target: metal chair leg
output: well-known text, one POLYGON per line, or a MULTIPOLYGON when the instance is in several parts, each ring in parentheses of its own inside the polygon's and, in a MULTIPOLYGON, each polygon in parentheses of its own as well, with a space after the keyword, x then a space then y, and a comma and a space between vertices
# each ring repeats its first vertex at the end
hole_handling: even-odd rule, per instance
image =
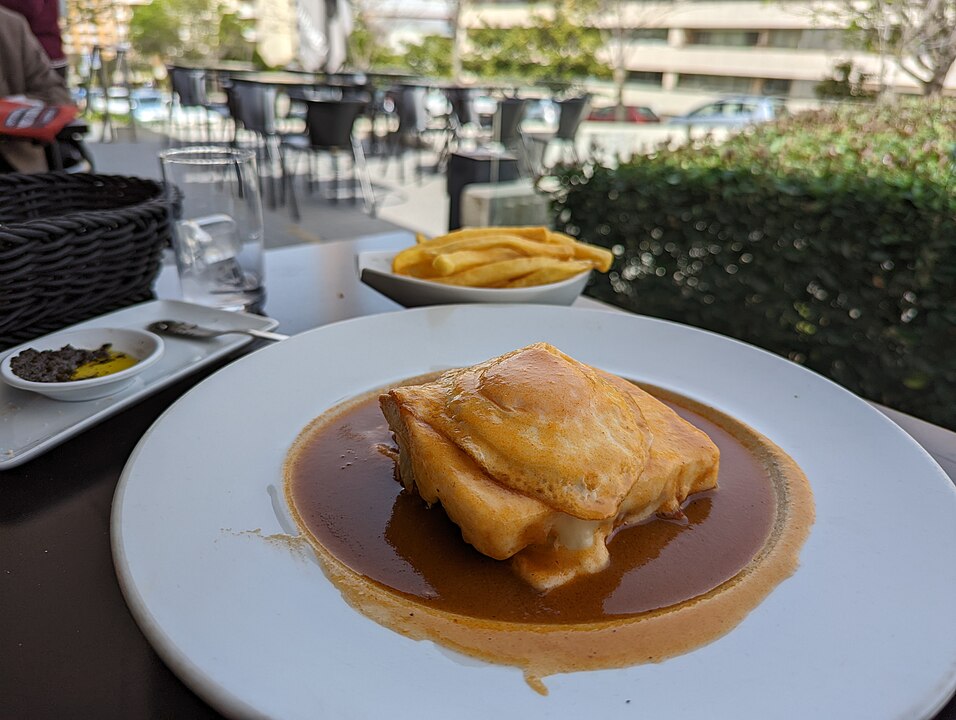
POLYGON ((277 205, 276 200, 276 193, 274 173, 274 158, 272 153, 272 149, 269 137, 259 137, 264 151, 264 165, 268 167, 260 167, 260 175, 265 169, 267 181, 267 201, 269 209, 275 209, 277 205))
POLYGON ((340 169, 338 151, 334 148, 331 152, 332 174, 332 190, 330 196, 333 202, 337 204, 340 199, 339 183, 340 179, 340 169))
POLYGON ((291 173, 287 167, 286 158, 286 154, 282 152, 280 147, 280 152, 279 156, 282 175, 283 197, 284 199, 286 187, 288 188, 288 192, 290 212, 293 221, 298 223, 301 219, 294 187, 295 171, 295 166, 293 167, 291 173))
POLYGON ((361 141, 352 134, 351 141, 353 154, 353 158, 359 178, 366 210, 370 216, 375 216, 377 210, 374 192, 368 167, 361 141))
POLYGON ((175 103, 171 97, 169 107, 168 120, 166 138, 164 142, 164 147, 169 147, 172 145, 173 125, 173 116, 175 103))

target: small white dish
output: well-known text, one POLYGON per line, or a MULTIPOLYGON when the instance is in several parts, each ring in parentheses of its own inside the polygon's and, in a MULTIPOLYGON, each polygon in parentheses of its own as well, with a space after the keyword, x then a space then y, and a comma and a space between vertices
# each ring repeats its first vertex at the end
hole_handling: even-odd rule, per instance
MULTIPOLYGON (((212 364, 226 360, 252 341, 253 337, 236 334, 205 340, 170 337, 164 341, 165 349, 160 360, 140 374, 130 385, 111 395, 86 402, 60 402, 36 393, 20 390, 0 381, 0 472, 33 459, 120 411, 212 364)), ((180 301, 161 299, 130 306, 83 322, 60 331, 110 327, 141 329, 158 320, 175 319, 217 329, 252 329, 271 330, 279 324, 273 318, 238 312, 231 312, 180 301)), ((9 351, 0 352, 0 360, 9 351)))
POLYGON ((589 270, 560 282, 523 288, 479 288, 449 285, 392 273, 392 262, 398 251, 369 251, 358 254, 358 269, 362 282, 406 307, 414 307, 447 304, 482 303, 528 303, 558 305, 571 305, 583 290, 590 275, 589 270))
POLYGON ((0 366, 0 375, 7 384, 13 387, 38 393, 50 398, 63 401, 87 401, 109 396, 120 391, 132 383, 139 374, 154 364, 162 357, 164 350, 163 340, 152 332, 127 328, 98 327, 61 331, 37 338, 14 348, 6 354, 0 366), (87 379, 58 382, 39 382, 27 380, 14 373, 11 367, 11 361, 22 352, 31 348, 38 351, 58 350, 68 345, 78 349, 94 350, 108 343, 111 349, 134 357, 138 361, 129 368, 110 374, 87 379))

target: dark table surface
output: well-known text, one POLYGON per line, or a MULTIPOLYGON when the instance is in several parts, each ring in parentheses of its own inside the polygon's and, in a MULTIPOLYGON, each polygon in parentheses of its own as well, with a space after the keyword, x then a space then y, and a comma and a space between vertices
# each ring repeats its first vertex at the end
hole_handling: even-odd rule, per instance
MULTIPOLYGON (((131 450, 158 416, 183 393, 218 368, 213 366, 161 391, 27 463, 0 473, 0 718, 85 718, 134 720, 138 718, 216 718, 220 715, 191 692, 160 660, 130 615, 115 578, 110 543, 110 512, 115 488, 131 450)), ((394 233, 349 242, 278 249, 267 254, 267 313, 280 320, 280 330, 293 334, 327 322, 398 309, 396 304, 356 281, 354 267, 356 250, 400 248, 412 241, 410 234, 394 233)), ((956 471, 956 435, 908 417, 890 414, 938 458, 951 475, 956 471)), ((161 296, 174 296, 177 291, 174 273, 167 267, 156 287, 161 296)), ((951 701, 936 718, 956 720, 956 701, 951 701)))

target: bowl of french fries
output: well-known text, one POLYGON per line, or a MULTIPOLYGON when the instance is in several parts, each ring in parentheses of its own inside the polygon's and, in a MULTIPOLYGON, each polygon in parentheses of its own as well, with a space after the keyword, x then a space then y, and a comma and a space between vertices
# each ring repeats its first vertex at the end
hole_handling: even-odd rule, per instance
POLYGON ((607 249, 581 242, 565 234, 537 226, 466 228, 431 238, 418 234, 415 243, 399 251, 368 252, 360 254, 358 260, 360 275, 363 282, 406 307, 441 304, 487 302, 571 305, 582 291, 592 270, 607 272, 614 258, 607 249))

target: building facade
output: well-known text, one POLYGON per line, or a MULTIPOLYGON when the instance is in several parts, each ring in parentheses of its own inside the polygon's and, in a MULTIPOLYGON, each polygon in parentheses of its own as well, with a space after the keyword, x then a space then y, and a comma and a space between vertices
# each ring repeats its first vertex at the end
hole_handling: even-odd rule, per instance
MULTIPOLYGON (((606 32, 609 38, 604 61, 624 72, 624 99, 627 104, 648 105, 661 114, 681 114, 716 95, 733 94, 773 95, 786 98, 791 106, 816 104, 815 87, 826 78, 833 77, 839 64, 850 62, 855 72, 866 74, 869 88, 879 88, 880 83, 898 93, 921 93, 918 83, 888 58, 861 50, 837 18, 838 5, 808 0, 610 0, 589 21, 606 32)), ((534 3, 473 0, 466 4, 462 23, 465 28, 520 26, 538 6, 534 3)), ((612 83, 592 83, 590 89, 611 100, 617 92, 612 83)), ((951 73, 945 86, 956 92, 956 73, 951 73)))

